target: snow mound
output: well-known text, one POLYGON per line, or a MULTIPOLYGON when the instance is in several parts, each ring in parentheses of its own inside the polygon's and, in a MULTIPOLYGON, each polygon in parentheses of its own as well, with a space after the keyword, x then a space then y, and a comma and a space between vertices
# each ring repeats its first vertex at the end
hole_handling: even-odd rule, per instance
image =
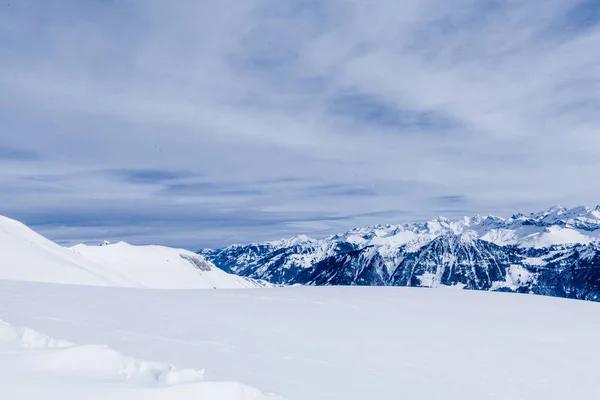
MULTIPOLYGON (((24 370, 29 379, 39 379, 39 373, 44 373, 65 379, 72 384, 72 380, 79 382, 85 382, 83 391, 87 394, 92 390, 84 387, 93 382, 119 384, 109 393, 98 398, 159 399, 177 398, 182 399, 263 400, 268 398, 257 390, 235 382, 204 382, 204 370, 182 369, 169 364, 145 361, 126 356, 106 346, 88 345, 77 345, 61 340, 56 339, 28 328, 16 328, 0 320, 0 354, 9 350, 8 357, 2 357, 19 369, 24 370), (131 385, 126 392, 122 392, 123 385, 131 385)), ((73 391, 59 386, 58 392, 52 391, 56 396, 63 389, 67 396, 73 391)), ((6 383, 0 377, 0 388, 6 383)), ((19 388, 19 394, 25 388, 19 388)))
POLYGON ((5 322, 0 320, 0 343, 13 343, 25 348, 36 349, 64 348, 74 346, 69 342, 55 339, 47 335, 40 333, 28 328, 15 328, 5 322))
POLYGON ((203 381, 204 370, 180 369, 168 364, 144 361, 125 356, 118 352, 105 346, 95 345, 76 345, 66 341, 56 339, 28 328, 16 328, 0 320, 0 343, 30 350, 23 359, 25 364, 39 371, 47 371, 63 375, 83 377, 100 377, 104 379, 118 379, 143 383, 156 383, 171 385, 203 381))
POLYGON ((170 365, 153 362, 143 361, 121 355, 116 351, 104 346, 92 345, 81 345, 49 350, 30 354, 29 364, 33 366, 38 370, 46 371, 73 376, 102 378, 109 380, 122 380, 148 384, 157 383, 171 385, 202 381, 203 371, 188 369, 178 369, 170 365))

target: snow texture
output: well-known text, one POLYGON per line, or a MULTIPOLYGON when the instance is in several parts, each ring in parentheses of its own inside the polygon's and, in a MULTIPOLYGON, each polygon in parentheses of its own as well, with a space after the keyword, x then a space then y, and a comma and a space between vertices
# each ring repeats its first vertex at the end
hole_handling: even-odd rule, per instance
MULTIPOLYGON (((174 365, 192 369, 205 368, 205 381, 238 382, 258 388, 262 393, 274 393, 288 400, 438 399, 459 400, 501 399, 560 400, 567 398, 600 398, 596 367, 600 304, 547 297, 486 292, 388 287, 304 287, 243 290, 157 290, 95 287, 0 281, 0 318, 15 326, 25 326, 74 343, 100 343, 139 360, 154 360, 163 366, 174 365)), ((205 382, 169 385, 156 380, 156 372, 147 374, 148 368, 133 368, 131 376, 115 373, 128 363, 97 346, 82 346, 93 351, 68 353, 70 345, 60 342, 50 351, 65 352, 66 362, 56 370, 35 367, 46 364, 46 359, 33 357, 34 363, 23 366, 16 362, 39 349, 4 350, 0 357, 0 393, 19 393, 23 388, 32 393, 39 387, 80 390, 93 398, 166 399, 262 399, 260 394, 239 384, 215 384, 206 388, 205 382), (87 364, 97 364, 80 377, 70 369, 72 357, 85 357, 87 364)), ((46 336, 33 342, 52 343, 46 336)), ((76 399, 76 394, 56 398, 76 399)), ((519 277, 516 269, 510 279, 519 277)))
POLYGON ((53 399, 126 399, 135 400, 150 399, 165 400, 175 398, 182 400, 189 399, 242 400, 275 400, 275 396, 265 396, 255 389, 233 382, 203 382, 204 370, 180 369, 169 364, 144 361, 125 356, 118 352, 105 346, 89 345, 75 345, 66 341, 56 339, 28 328, 16 328, 0 320, 0 392, 4 399, 34 399, 39 397, 53 399))

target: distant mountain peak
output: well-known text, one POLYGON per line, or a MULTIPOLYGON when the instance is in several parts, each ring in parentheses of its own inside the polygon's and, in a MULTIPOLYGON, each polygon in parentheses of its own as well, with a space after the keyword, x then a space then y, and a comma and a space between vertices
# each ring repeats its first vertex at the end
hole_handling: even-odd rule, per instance
POLYGON ((475 289, 531 292, 558 296, 591 299, 600 298, 600 208, 578 207, 570 209, 559 205, 544 211, 527 215, 521 213, 505 218, 492 215, 467 217, 454 221, 444 217, 438 217, 430 221, 356 228, 318 240, 302 236, 276 241, 202 252, 220 268, 245 276, 267 280, 279 284, 354 285, 400 285, 433 287, 447 285, 475 289))
POLYGON ((561 205, 557 205, 550 208, 546 211, 546 213, 551 214, 555 214, 559 215, 568 211, 570 210, 568 208, 561 205))

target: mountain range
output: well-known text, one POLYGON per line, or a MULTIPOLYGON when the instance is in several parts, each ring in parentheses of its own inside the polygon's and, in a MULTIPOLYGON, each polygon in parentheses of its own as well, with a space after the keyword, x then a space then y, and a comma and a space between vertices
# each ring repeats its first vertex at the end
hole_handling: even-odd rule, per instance
POLYGON ((355 229, 323 239, 314 239, 304 235, 289 239, 231 246, 221 249, 206 249, 199 252, 218 267, 228 272, 255 279, 265 280, 275 284, 328 286, 333 285, 448 287, 465 289, 531 293, 570 298, 599 301, 600 297, 600 208, 578 207, 571 209, 558 206, 546 211, 527 215, 517 214, 505 219, 494 215, 469 217, 454 221, 441 217, 431 221, 398 225, 381 225, 355 229))

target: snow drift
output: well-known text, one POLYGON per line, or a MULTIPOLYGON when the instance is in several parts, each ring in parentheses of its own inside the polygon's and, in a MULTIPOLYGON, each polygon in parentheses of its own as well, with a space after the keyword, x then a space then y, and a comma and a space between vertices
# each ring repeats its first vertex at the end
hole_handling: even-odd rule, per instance
POLYGON ((204 370, 181 369, 169 364, 144 361, 125 356, 107 346, 87 345, 77 345, 61 340, 56 339, 28 328, 16 328, 0 320, 0 392, 7 398, 48 398, 44 391, 49 390, 53 399, 115 399, 144 400, 148 399, 167 400, 175 397, 182 400, 192 399, 239 400, 257 400, 276 399, 272 396, 265 396, 257 390, 235 382, 205 382, 203 376, 204 370))

